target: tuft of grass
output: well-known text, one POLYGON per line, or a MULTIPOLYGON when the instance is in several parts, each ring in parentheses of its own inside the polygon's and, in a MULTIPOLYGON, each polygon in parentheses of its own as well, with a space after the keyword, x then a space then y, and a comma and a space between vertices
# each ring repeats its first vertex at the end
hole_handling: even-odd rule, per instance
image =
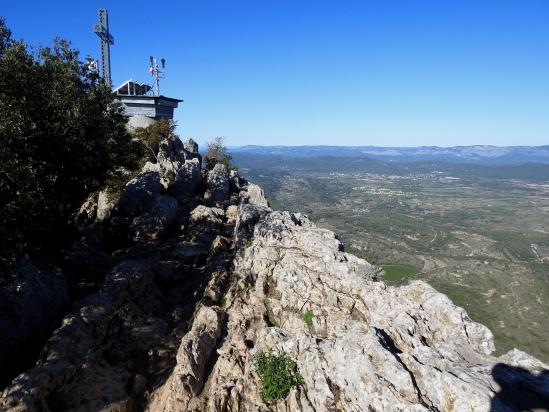
POLYGON ((313 323, 313 319, 315 316, 313 312, 311 311, 306 311, 306 312, 302 314, 302 320, 310 327, 311 327, 313 323))
POLYGON ((285 398, 291 389, 300 385, 304 382, 303 378, 299 371, 297 364, 289 355, 283 352, 274 353, 272 352, 260 352, 253 356, 252 361, 255 368, 260 377, 261 381, 260 394, 263 400, 268 401, 272 401, 285 398))

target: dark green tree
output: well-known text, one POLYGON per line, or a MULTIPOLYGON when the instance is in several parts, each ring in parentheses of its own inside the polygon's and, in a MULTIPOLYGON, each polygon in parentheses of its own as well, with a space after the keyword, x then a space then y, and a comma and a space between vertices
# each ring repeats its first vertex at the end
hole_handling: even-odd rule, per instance
POLYGON ((85 64, 79 60, 78 50, 72 49, 68 41, 55 39, 52 47, 43 47, 32 53, 23 41, 14 41, 2 18, 0 22, 0 265, 12 264, 22 254, 37 254, 59 250, 67 239, 70 218, 88 195, 103 186, 108 179, 124 170, 135 168, 140 154, 139 145, 132 140, 126 129, 126 119, 114 103, 110 89, 98 80, 97 74, 89 72, 85 64))

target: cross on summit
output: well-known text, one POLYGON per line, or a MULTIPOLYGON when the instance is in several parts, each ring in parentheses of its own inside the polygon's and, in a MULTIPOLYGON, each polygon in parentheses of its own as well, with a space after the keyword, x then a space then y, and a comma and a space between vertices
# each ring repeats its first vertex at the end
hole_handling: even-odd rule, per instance
POLYGON ((105 83, 110 86, 112 84, 111 80, 110 59, 110 45, 114 44, 114 40, 113 36, 109 33, 108 13, 106 9, 99 9, 99 22, 94 27, 94 31, 98 36, 101 40, 100 44, 101 48, 101 75, 105 83))

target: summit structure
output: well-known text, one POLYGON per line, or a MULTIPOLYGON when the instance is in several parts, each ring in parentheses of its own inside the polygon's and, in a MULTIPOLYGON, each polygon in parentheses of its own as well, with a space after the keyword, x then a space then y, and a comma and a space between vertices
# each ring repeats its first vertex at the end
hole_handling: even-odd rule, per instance
MULTIPOLYGON (((160 95, 160 79, 164 78, 165 68, 165 59, 161 59, 160 66, 151 55, 149 72, 154 78, 154 85, 150 85, 129 79, 113 90, 117 102, 121 105, 129 119, 128 124, 130 128, 146 127, 162 119, 173 119, 174 109, 184 100, 160 95)), ((110 56, 110 45, 114 45, 114 38, 109 30, 108 10, 99 8, 99 21, 94 27, 94 32, 100 37, 101 61, 101 69, 100 74, 103 81, 110 86, 112 86, 110 56)))
POLYGON ((101 75, 104 82, 110 86, 112 83, 111 78, 110 55, 110 45, 114 45, 114 37, 109 33, 108 11, 105 9, 99 9, 99 22, 94 27, 94 31, 100 39, 101 59, 101 75))

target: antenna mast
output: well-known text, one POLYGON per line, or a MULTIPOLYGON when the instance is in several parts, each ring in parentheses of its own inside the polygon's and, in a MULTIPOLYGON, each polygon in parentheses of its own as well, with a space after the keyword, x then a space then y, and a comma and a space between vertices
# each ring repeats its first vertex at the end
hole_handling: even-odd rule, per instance
POLYGON ((163 57, 161 60, 161 69, 160 69, 156 59, 152 56, 150 56, 150 64, 149 73, 155 77, 156 95, 159 96, 160 94, 160 79, 162 79, 166 76, 164 74, 165 72, 165 60, 163 57))
POLYGON ((94 31, 100 39, 101 55, 101 74, 104 82, 110 87, 112 83, 111 80, 110 53, 110 45, 114 44, 114 37, 109 33, 108 13, 106 9, 99 9, 99 22, 94 27, 94 31))

